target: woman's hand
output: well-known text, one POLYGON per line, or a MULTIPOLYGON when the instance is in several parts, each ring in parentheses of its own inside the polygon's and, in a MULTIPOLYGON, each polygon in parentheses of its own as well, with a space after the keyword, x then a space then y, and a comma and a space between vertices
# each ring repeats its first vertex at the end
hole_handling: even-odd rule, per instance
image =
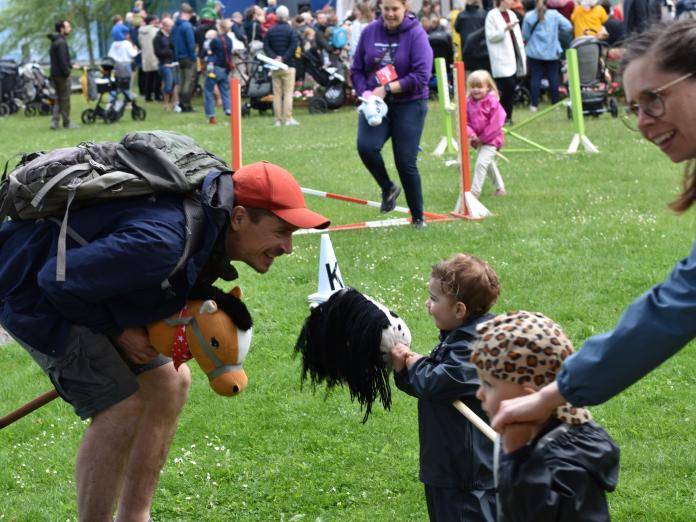
POLYGON ((126 358, 130 361, 137 364, 144 364, 155 358, 158 354, 157 350, 151 345, 145 328, 125 328, 116 340, 118 346, 126 358))
POLYGON ((383 99, 385 99, 386 95, 386 92, 383 86, 379 85, 381 86, 376 87, 372 92, 372 94, 379 97, 383 99))
POLYGON ((512 399, 502 401, 498 410, 491 423, 492 427, 500 433, 505 433, 509 425, 521 423, 531 423, 538 424, 547 420, 551 415, 555 408, 567 402, 558 389, 557 383, 553 382, 535 393, 512 399))
POLYGON ((514 28, 518 23, 518 22, 516 19, 506 24, 506 30, 508 31, 512 31, 514 28))

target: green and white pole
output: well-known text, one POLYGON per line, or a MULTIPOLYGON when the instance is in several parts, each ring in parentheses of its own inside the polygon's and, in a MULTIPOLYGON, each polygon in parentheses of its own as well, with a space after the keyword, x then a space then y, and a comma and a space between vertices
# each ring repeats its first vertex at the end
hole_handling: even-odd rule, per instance
POLYGON ((435 64, 439 103, 442 114, 443 128, 443 135, 433 153, 435 156, 442 156, 446 151, 449 155, 458 152, 458 146, 453 136, 453 124, 452 113, 456 110, 456 106, 450 101, 449 94, 449 89, 447 79, 447 72, 445 58, 435 58, 435 64))
POLYGON ((582 105, 582 97, 580 83, 577 53, 576 49, 568 49, 566 52, 571 104, 575 132, 567 151, 569 153, 576 153, 581 142, 586 152, 598 153, 599 151, 589 139, 585 133, 584 119, 582 105))

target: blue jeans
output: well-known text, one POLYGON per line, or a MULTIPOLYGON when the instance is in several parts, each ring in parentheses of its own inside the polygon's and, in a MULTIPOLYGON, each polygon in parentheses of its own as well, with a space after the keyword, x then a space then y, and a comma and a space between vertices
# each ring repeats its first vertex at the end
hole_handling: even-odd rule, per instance
POLYGON ((357 145, 358 152, 363 163, 381 188, 383 195, 387 193, 393 184, 388 175, 381 152, 386 141, 391 138, 394 160, 413 220, 423 219, 423 200, 420 175, 417 168, 417 154, 427 112, 427 100, 415 100, 409 102, 388 104, 388 114, 379 126, 371 127, 363 115, 359 114, 357 145))
POLYGON ((174 87, 177 83, 174 72, 174 67, 169 67, 161 65, 159 68, 162 79, 163 85, 163 94, 171 94, 174 87))
POLYGON ((527 63, 530 76, 531 90, 531 105, 537 108, 539 101, 541 80, 544 76, 548 79, 549 85, 549 90, 552 104, 558 102, 560 98, 559 89, 559 82, 560 60, 540 60, 528 57, 527 63))
POLYGON ((214 68, 215 78, 209 77, 206 73, 204 88, 204 103, 205 113, 208 118, 215 116, 215 99, 213 94, 215 85, 217 85, 221 96, 224 110, 226 114, 230 114, 231 110, 230 105, 230 86, 227 68, 216 66, 214 68))

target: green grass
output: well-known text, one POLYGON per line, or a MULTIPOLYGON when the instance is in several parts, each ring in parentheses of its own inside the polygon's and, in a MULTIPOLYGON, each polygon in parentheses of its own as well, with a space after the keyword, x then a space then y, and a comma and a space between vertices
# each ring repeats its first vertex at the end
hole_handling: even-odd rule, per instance
MULTIPOLYGON (((562 324, 578 348, 586 337, 610 328, 630 301, 665 276, 676 260, 688 254, 694 234, 693 213, 677 218, 665 206, 677 192, 682 170, 616 120, 606 117, 586 120, 587 134, 602 154, 552 155, 508 152, 511 163, 499 163, 510 196, 493 199, 488 181, 482 200, 496 215, 480 222, 433 223, 423 232, 401 227, 331 233, 332 241, 345 282, 390 305, 404 317, 414 334, 413 348, 425 354, 435 345, 437 333, 424 308, 429 266, 456 251, 469 251, 489 261, 501 277, 502 295, 494 311, 521 309, 542 311, 562 324)), ((291 350, 307 311, 306 296, 316 290, 319 236, 297 236, 294 255, 277 260, 270 273, 262 277, 242 266, 240 282, 255 319, 254 343, 245 365, 251 384, 238 399, 216 397, 195 365, 193 387, 155 498, 153 518, 159 521, 420 521, 428 519, 418 474, 416 401, 395 390, 392 411, 375 411, 366 425, 344 389, 331 394, 300 387, 299 363, 291 350)), ((592 412, 623 448, 619 489, 609 498, 614 521, 688 521, 696 508, 696 353, 692 345, 627 391, 592 412)), ((59 521, 75 519, 74 454, 84 427, 65 404, 56 401, 0 432, 0 520, 59 521)), ((356 114, 350 109, 316 117, 296 108, 301 127, 274 129, 272 117, 255 114, 244 122, 244 163, 267 158, 288 168, 305 187, 378 200, 378 190, 355 153, 356 114)), ((146 122, 122 121, 112 125, 97 124, 66 132, 48 131, 48 119, 17 115, 0 120, 0 162, 14 153, 72 145, 84 140, 116 140, 129 130, 165 128, 189 134, 207 148, 229 159, 229 125, 208 126, 201 110, 195 114, 166 114, 150 103, 146 122)), ((457 171, 430 155, 439 140, 441 121, 435 105, 431 105, 419 160, 427 211, 447 212, 453 209, 458 194, 457 171)), ((15 408, 50 386, 23 350, 11 345, 0 349, 0 367, 3 373, 0 400, 3 412, 15 408)), ((520 131, 551 148, 566 148, 572 136, 572 125, 561 110, 520 131)), ((375 209, 308 196, 309 205, 332 218, 335 224, 381 219, 375 209)), ((75 120, 85 103, 73 96, 75 120)), ((393 173, 390 145, 384 155, 393 173)), ((516 122, 526 118, 521 110, 515 114, 516 122)))

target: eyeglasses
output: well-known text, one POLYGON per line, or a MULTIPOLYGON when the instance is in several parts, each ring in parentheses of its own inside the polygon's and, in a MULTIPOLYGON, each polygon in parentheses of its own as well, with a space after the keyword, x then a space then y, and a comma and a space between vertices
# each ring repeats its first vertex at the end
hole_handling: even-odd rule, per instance
POLYGON ((666 110, 663 95, 664 91, 695 75, 696 71, 684 75, 656 89, 649 91, 640 94, 639 101, 631 103, 625 107, 625 113, 622 119, 623 123, 630 129, 634 131, 638 131, 638 115, 642 113, 653 118, 658 118, 664 115, 666 110))

